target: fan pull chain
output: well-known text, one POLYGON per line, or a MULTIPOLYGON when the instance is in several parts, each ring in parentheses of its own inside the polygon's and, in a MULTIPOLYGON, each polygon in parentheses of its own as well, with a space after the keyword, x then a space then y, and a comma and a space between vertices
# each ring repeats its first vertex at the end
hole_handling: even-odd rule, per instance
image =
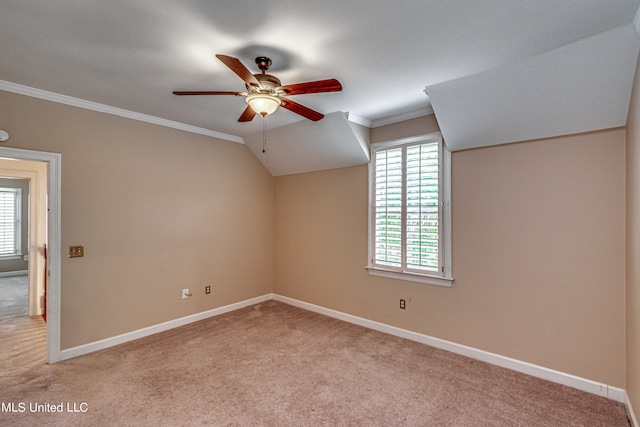
POLYGON ((263 148, 262 152, 265 153, 266 151, 266 143, 267 145, 266 138, 266 114, 261 116, 263 117, 263 148))

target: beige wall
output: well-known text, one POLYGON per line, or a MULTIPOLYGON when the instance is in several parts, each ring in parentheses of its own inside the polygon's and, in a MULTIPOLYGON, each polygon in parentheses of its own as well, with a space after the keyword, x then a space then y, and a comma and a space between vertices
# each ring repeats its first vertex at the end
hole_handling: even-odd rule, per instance
POLYGON ((637 67, 628 117, 627 130, 627 243, 626 271, 627 275, 626 309, 627 317, 626 327, 627 347, 627 372, 626 377, 628 394, 636 415, 640 415, 640 259, 640 72, 637 67))
MULTIPOLYGON (((453 153, 452 160, 453 271, 455 279, 452 289, 369 276, 365 270, 367 251, 367 166, 357 167, 275 178, 275 246, 274 293, 514 358, 619 387, 625 387, 624 349, 625 133, 622 129, 453 153), (407 300, 407 310, 397 308, 400 297, 407 300)), ((434 119, 415 119, 409 122, 372 130, 373 142, 434 131, 434 119)))
POLYGON ((12 135, 4 146, 62 153, 62 283, 61 348, 65 349, 268 293, 272 290, 273 204, 273 178, 244 145, 189 133, 0 91, 0 126, 12 135), (66 258, 67 246, 77 244, 85 245, 85 258, 71 259, 66 258), (180 299, 181 288, 190 288, 195 296, 187 300, 180 299), (204 295, 204 285, 212 285, 212 295, 204 295))
MULTIPOLYGON (((84 259, 62 259, 62 349, 68 348, 271 292, 530 362, 619 387, 625 387, 625 131, 620 129, 453 153, 453 288, 445 288, 368 276, 365 268, 367 252, 367 166, 272 178, 246 146, 0 91, 0 126, 12 135, 6 146, 62 153, 62 246, 85 244, 84 259), (185 302, 179 298, 182 287, 191 287, 195 296, 185 302), (398 310, 399 298, 408 300, 407 310, 398 310), (210 283, 213 295, 204 296, 203 287, 210 283)), ((428 117, 373 129, 370 137, 375 142, 438 130, 434 117, 428 117)), ((628 360, 638 360, 638 281, 629 276, 627 300, 628 360)), ((629 364, 626 377, 632 398, 638 399, 638 368, 629 364)), ((638 139, 636 130, 629 135, 628 151, 632 153, 638 139)), ((630 128, 637 126, 637 107, 631 109, 630 128)), ((638 160, 629 159, 630 171, 638 170, 638 160)), ((639 193, 629 184, 629 199, 639 193)), ((630 204, 628 215, 638 214, 630 204)))

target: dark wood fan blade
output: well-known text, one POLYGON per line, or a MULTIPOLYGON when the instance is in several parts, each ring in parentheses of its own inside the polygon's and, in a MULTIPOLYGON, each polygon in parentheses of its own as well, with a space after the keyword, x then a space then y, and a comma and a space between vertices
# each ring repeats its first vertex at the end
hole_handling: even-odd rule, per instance
POLYGON ((342 87, 339 81, 335 79, 328 79, 324 80, 286 85, 278 88, 285 91, 287 95, 308 94, 314 93, 331 92, 341 91, 342 87))
POLYGON ((262 86, 255 76, 236 58, 224 55, 219 54, 215 56, 222 62, 243 80, 247 85, 256 87, 261 88, 262 86))
POLYGON ((247 107, 242 114, 238 120, 240 122, 248 122, 252 120, 256 114, 257 113, 248 106, 247 107))
POLYGON ((315 121, 321 120, 325 116, 320 113, 302 105, 285 98, 281 98, 282 102, 281 106, 310 120, 315 121))
POLYGON ((187 95, 232 95, 241 96, 247 94, 242 92, 219 91, 174 91, 173 94, 182 96, 187 95))

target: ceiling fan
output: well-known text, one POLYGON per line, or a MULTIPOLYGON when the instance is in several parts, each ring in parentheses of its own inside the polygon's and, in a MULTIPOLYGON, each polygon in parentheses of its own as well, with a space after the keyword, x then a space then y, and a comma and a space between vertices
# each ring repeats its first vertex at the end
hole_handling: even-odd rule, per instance
POLYGON ((173 91, 174 95, 226 95, 245 96, 248 105, 239 118, 238 122, 247 122, 252 120, 256 114, 265 116, 274 112, 280 106, 313 121, 321 120, 324 115, 289 99, 284 96, 292 95, 342 91, 342 87, 339 81, 335 79, 330 79, 287 85, 282 85, 279 79, 272 75, 266 73, 273 62, 267 57, 256 57, 255 62, 262 74, 253 74, 236 58, 219 54, 215 56, 245 82, 247 92, 213 91, 173 91))

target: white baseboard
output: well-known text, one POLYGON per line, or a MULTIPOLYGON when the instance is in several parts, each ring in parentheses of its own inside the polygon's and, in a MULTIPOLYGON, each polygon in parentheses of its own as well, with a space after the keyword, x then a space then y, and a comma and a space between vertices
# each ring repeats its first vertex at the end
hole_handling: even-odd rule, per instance
POLYGON ((60 361, 65 360, 83 355, 104 349, 131 341, 188 324, 233 311, 266 301, 271 300, 273 296, 269 294, 261 296, 195 314, 176 319, 116 336, 75 347, 60 351, 60 361))
POLYGON ((417 342, 454 353, 550 381, 614 400, 625 404, 634 427, 640 427, 634 414, 626 391, 622 389, 511 358, 396 327, 366 319, 298 300, 276 294, 264 295, 166 322, 109 338, 60 351, 60 360, 65 360, 107 348, 212 317, 223 314, 273 299, 294 306, 364 327, 417 342))
POLYGON ((626 394, 625 390, 572 375, 485 351, 407 330, 362 318, 280 295, 274 294, 272 299, 291 305, 341 320, 375 330, 431 346, 519 372, 567 386, 624 403, 626 394))
POLYGON ((20 271, 14 271, 4 272, 0 272, 0 277, 10 277, 17 276, 28 275, 28 270, 22 270, 20 271))

